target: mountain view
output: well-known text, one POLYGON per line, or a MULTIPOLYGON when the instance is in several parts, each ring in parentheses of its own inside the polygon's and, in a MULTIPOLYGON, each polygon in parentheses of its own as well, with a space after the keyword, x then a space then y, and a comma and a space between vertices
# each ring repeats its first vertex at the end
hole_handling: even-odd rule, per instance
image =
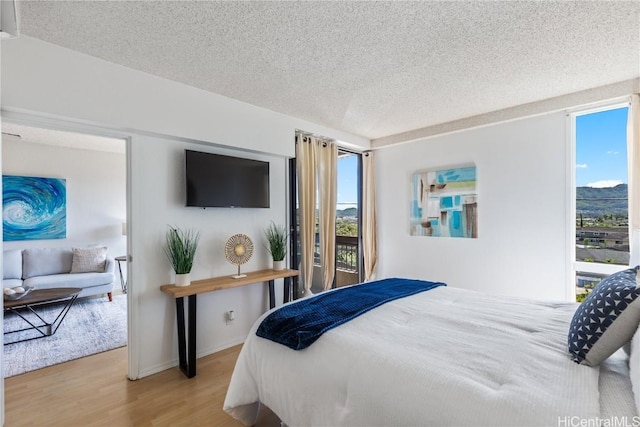
POLYGON ((622 215, 627 216, 628 208, 628 188, 627 184, 620 184, 613 187, 602 188, 584 187, 576 187, 576 212, 586 217, 600 217, 604 215, 622 215))
POLYGON ((357 208, 345 208, 347 209, 340 210, 336 210, 336 218, 346 218, 353 217, 353 218, 357 217, 358 213, 358 212, 357 208))

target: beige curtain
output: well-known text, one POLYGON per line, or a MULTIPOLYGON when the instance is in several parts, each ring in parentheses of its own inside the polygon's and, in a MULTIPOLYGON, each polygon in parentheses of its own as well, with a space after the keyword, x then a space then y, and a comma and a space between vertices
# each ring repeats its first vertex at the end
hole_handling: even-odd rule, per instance
POLYGON ((369 281, 374 279, 377 262, 377 232, 375 186, 374 152, 364 152, 362 158, 363 169, 362 208, 362 227, 363 225, 362 235, 364 266, 364 273, 365 281, 369 281))
POLYGON ((314 260, 315 228, 316 194, 315 181, 316 181, 315 138, 308 136, 296 135, 296 165, 298 185, 299 218, 300 230, 301 259, 300 260, 301 280, 304 288, 304 292, 303 296, 311 295, 311 288, 313 276, 314 260))
POLYGON ((322 282, 324 290, 331 289, 335 275, 335 248, 337 193, 337 158, 338 154, 337 145, 333 142, 317 140, 315 145, 316 151, 318 183, 319 211, 320 255, 322 267, 322 282))
POLYGON ((628 194, 630 258, 629 263, 630 266, 635 266, 640 264, 640 97, 637 93, 631 96, 631 103, 628 111, 627 134, 628 166, 628 194))

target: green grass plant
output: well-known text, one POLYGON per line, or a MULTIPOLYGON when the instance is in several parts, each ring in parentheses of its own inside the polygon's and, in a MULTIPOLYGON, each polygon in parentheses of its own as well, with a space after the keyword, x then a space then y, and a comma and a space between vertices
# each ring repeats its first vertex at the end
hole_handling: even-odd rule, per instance
POLYGON ((190 229, 184 230, 177 227, 169 226, 166 236, 166 241, 165 252, 176 274, 187 274, 191 272, 200 236, 199 232, 190 229))
POLYGON ((280 261, 284 260, 287 251, 286 247, 286 243, 288 235, 285 226, 278 226, 272 221, 269 227, 265 230, 265 234, 268 242, 267 250, 268 249, 274 261, 280 261))

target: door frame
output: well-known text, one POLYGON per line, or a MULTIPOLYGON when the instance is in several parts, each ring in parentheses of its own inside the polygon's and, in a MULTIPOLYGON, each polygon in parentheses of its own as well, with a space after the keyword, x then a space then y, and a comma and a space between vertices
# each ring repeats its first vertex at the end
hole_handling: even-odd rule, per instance
MULTIPOLYGON (((289 268, 293 269, 297 269, 300 261, 298 255, 298 237, 297 198, 298 194, 297 189, 297 177, 296 158, 294 157, 289 159, 288 163, 289 197, 289 268)), ((357 223, 358 227, 357 244, 357 250, 358 284, 364 280, 364 264, 362 238, 362 233, 363 177, 363 164, 362 157, 363 153, 338 146, 338 152, 348 153, 357 156, 357 193, 358 215, 357 223)), ((298 275, 293 279, 293 299, 298 299, 300 295, 299 282, 298 275)), ((335 288, 336 278, 334 275, 334 281, 333 285, 335 288)), ((335 262, 336 268, 337 270, 337 262, 335 262)))
MULTIPOLYGON (((1 121, 7 121, 18 124, 54 130, 86 134, 104 137, 121 139, 125 141, 126 181, 126 213, 127 233, 126 237, 127 275, 127 284, 135 283, 133 268, 131 268, 133 247, 133 237, 135 233, 135 228, 132 209, 131 183, 132 171, 131 153, 134 136, 130 133, 107 127, 97 126, 66 119, 46 117, 35 113, 16 112, 9 110, 1 110, 1 121)), ((131 380, 139 379, 139 350, 137 345, 139 336, 138 307, 138 296, 135 287, 128 286, 127 298, 127 378, 131 380)), ((4 359, 0 363, 0 368, 4 365, 4 359)), ((2 166, 0 162, 0 172, 2 172, 2 166)))

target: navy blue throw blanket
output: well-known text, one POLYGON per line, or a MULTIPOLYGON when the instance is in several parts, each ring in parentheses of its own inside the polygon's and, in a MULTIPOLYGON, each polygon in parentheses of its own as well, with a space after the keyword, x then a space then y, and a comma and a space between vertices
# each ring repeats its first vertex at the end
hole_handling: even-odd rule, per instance
POLYGON ((295 350, 300 350, 306 348, 312 344, 325 332, 359 316, 385 303, 432 289, 441 286, 447 286, 443 283, 396 278, 391 278, 363 284, 317 295, 283 307, 269 314, 261 323, 256 333, 259 336, 284 345, 295 350))

